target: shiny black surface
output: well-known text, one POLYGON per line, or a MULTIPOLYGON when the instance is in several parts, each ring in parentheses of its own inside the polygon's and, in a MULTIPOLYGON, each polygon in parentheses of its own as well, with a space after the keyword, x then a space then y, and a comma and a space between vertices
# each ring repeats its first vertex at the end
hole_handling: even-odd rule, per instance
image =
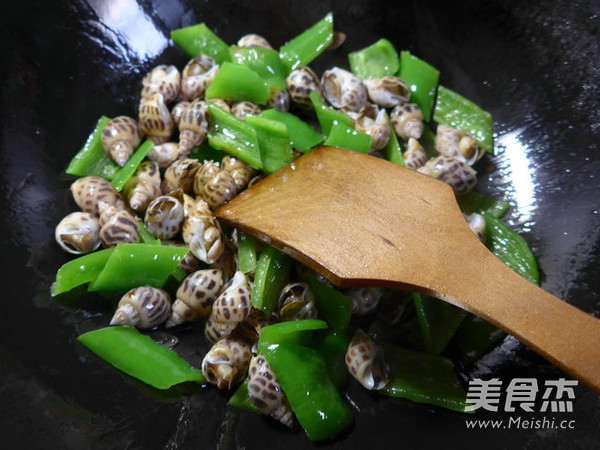
MULTIPOLYGON (((2 293, 0 344, 0 448, 135 449, 172 448, 304 448, 312 446, 301 430, 287 431, 265 419, 226 407, 227 395, 212 388, 185 386, 163 393, 145 387, 105 365, 75 341, 76 336, 107 321, 106 298, 88 298, 82 306, 75 295, 58 304, 49 297, 49 287, 57 268, 68 259, 52 240, 54 225, 74 207, 62 172, 100 115, 135 114, 141 77, 155 63, 173 61, 181 68, 187 58, 168 41, 168 30, 203 21, 230 44, 249 31, 264 35, 277 47, 329 12, 334 11, 336 28, 349 34, 345 45, 314 63, 317 72, 335 64, 345 66, 347 53, 386 36, 400 49, 408 49, 440 69, 442 83, 475 101, 493 114, 497 133, 497 156, 482 165, 481 191, 508 200, 513 206, 507 219, 520 230, 539 260, 545 290, 595 315, 600 315, 600 48, 600 9, 597 1, 380 1, 232 1, 134 0, 51 2, 24 0, 3 4, 0 24, 3 61, 0 73, 0 158, 2 293)), ((352 430, 333 442, 315 446, 337 448, 551 448, 599 448, 600 399, 586 388, 577 387, 573 413, 556 413, 557 419, 575 420, 573 430, 467 430, 464 415, 408 402, 380 398, 351 385, 347 394, 357 417, 352 430)), ((511 338, 466 371, 468 376, 494 375, 507 382, 516 377, 536 377, 541 381, 559 378, 562 374, 511 338)), ((194 327, 189 327, 178 350, 192 362, 199 363, 203 350, 194 327)), ((480 418, 509 418, 510 414, 482 412, 480 418)))

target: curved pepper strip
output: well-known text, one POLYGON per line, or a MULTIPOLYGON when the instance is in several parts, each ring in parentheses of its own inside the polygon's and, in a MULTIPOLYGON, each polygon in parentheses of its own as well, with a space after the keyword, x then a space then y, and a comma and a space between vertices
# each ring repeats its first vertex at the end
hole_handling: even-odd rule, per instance
POLYGON ((55 280, 51 287, 51 295, 54 296, 67 292, 74 288, 85 284, 94 282, 106 264, 115 248, 109 248, 83 255, 64 264, 58 269, 55 280))
POLYGON ((172 350, 158 344, 149 337, 141 333, 133 327, 122 327, 118 326, 98 329, 79 336, 77 340, 102 359, 129 375, 159 389, 167 389, 174 385, 188 381, 194 381, 202 384, 207 382, 201 370, 195 368, 180 357, 172 350))
POLYGON ((251 303, 253 307, 262 311, 269 317, 275 311, 280 293, 286 283, 293 261, 289 256, 271 246, 265 246, 261 252, 256 267, 254 281, 251 298, 251 303))
POLYGON ((363 80, 388 76, 395 75, 398 70, 400 65, 397 52, 394 46, 389 40, 382 38, 371 45, 362 49, 348 54, 348 60, 352 72, 363 80))

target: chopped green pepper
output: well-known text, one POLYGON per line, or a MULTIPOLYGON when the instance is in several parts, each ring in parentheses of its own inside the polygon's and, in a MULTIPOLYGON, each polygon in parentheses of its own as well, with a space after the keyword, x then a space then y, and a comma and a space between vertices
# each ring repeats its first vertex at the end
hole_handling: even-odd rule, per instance
POLYGON ((152 243, 160 245, 160 240, 159 240, 149 231, 141 220, 138 220, 137 223, 138 233, 140 237, 140 241, 143 243, 152 243))
POLYGON ((106 290, 111 291, 128 290, 134 287, 145 285, 150 285, 156 287, 162 287, 177 265, 188 252, 188 248, 183 247, 137 243, 133 244, 118 244, 107 260, 104 267, 95 280, 90 286, 89 291, 95 291, 106 290))
POLYGON ((263 171, 270 174, 285 166, 293 160, 294 156, 287 130, 287 126, 281 122, 264 118, 259 116, 250 115, 245 118, 246 123, 254 127, 257 135, 263 171))
POLYGON ((254 71, 246 66, 229 62, 224 62, 219 69, 214 79, 206 90, 206 99, 221 99, 235 101, 250 101, 262 105, 266 104, 270 96, 270 90, 268 84, 254 71))
POLYGON ((208 134, 208 141, 210 146, 218 150, 224 151, 244 161, 254 168, 259 170, 262 169, 262 164, 257 134, 256 130, 252 126, 219 107, 213 103, 209 102, 208 109, 210 127, 208 134))
POLYGON ((382 153, 387 160, 404 167, 404 162, 402 150, 396 134, 393 130, 394 128, 388 115, 385 113, 387 121, 391 131, 390 133, 390 137, 386 145, 382 150, 382 153))
POLYGON ((455 374, 453 363, 450 359, 389 345, 383 344, 385 358, 390 366, 390 380, 381 393, 388 396, 406 398, 418 403, 424 403, 443 407, 454 411, 465 412, 468 405, 466 397, 461 385, 455 374))
POLYGON ((78 286, 94 282, 106 264, 110 256, 115 248, 108 248, 84 255, 70 261, 62 265, 57 272, 55 280, 51 287, 51 295, 55 296, 68 291, 78 286))
POLYGON ((396 49, 391 42, 383 38, 367 47, 362 49, 348 54, 348 60, 352 72, 362 79, 380 78, 396 74, 400 66, 396 49))
POLYGON ((248 392, 248 378, 247 376, 237 388, 233 395, 229 398, 228 404, 231 406, 251 412, 256 413, 261 413, 261 411, 253 405, 250 399, 248 392))
POLYGON ((283 112, 273 108, 263 111, 260 116, 271 120, 275 120, 284 123, 287 127, 290 143, 293 148, 305 153, 313 148, 324 140, 323 136, 319 133, 311 126, 295 115, 287 112, 283 112))
POLYGON ((221 64, 226 61, 230 61, 229 46, 223 41, 211 30, 203 23, 170 31, 170 36, 174 43, 179 47, 191 58, 204 54, 214 58, 217 64, 221 64))
POLYGON ((345 124, 349 127, 353 127, 352 119, 347 115, 340 111, 338 111, 331 107, 325 105, 322 100, 319 93, 316 91, 312 91, 309 95, 311 100, 323 134, 328 137, 333 123, 336 121, 341 124, 345 124))
POLYGON ((410 101, 417 104, 423 113, 424 120, 428 122, 431 117, 438 87, 440 72, 435 68, 426 62, 414 56, 408 51, 402 51, 400 57, 400 68, 398 76, 406 82, 410 88, 411 94, 410 101))
POLYGON ((67 174, 81 177, 88 176, 99 176, 109 180, 113 177, 120 167, 105 151, 101 142, 101 135, 104 128, 111 119, 105 116, 101 116, 92 132, 88 137, 81 150, 73 157, 65 171, 67 174))
POLYGON ((117 192, 122 190, 126 183, 135 172, 150 150, 154 147, 154 142, 147 140, 139 146, 139 147, 131 156, 125 165, 118 170, 111 179, 111 182, 117 192))
POLYGON ((350 126, 348 126, 335 120, 332 124, 327 138, 323 145, 339 147, 363 153, 367 153, 371 145, 372 138, 368 134, 360 132, 350 126))
POLYGON ((232 46, 230 48, 231 62, 246 66, 258 74, 260 78, 266 82, 270 86, 279 89, 287 89, 286 81, 287 71, 283 65, 277 51, 272 49, 260 47, 246 47, 232 46))
POLYGON ((332 288, 317 280, 315 276, 310 274, 307 280, 310 288, 315 296, 318 310, 322 314, 329 325, 335 332, 341 332, 347 329, 350 322, 352 311, 352 299, 348 296, 343 294, 335 288, 332 288))
POLYGON ((453 127, 461 130, 470 135, 479 145, 483 149, 489 153, 493 153, 494 147, 493 124, 492 116, 474 103, 457 93, 441 85, 438 87, 438 94, 433 118, 435 122, 453 127))
POLYGON ((300 34, 281 47, 279 52, 281 60, 286 67, 289 73, 299 67, 308 65, 328 47, 333 41, 334 36, 333 25, 333 13, 328 13, 325 17, 311 27, 300 34))
POLYGON ((506 333, 490 323, 474 315, 470 314, 463 321, 456 334, 461 355, 461 360, 464 365, 468 365, 483 354, 495 344, 505 337, 506 333))
POLYGON ((268 316, 274 312, 278 301, 279 295, 285 284, 293 261, 289 256, 270 246, 265 246, 261 252, 256 268, 253 288, 251 298, 251 303, 253 307, 262 311, 268 316))
POLYGON ((500 220, 489 213, 483 212, 486 223, 487 246, 495 255, 509 267, 531 282, 539 285, 540 281, 538 266, 535 257, 524 238, 515 232, 500 220))
POLYGON ((197 159, 201 164, 205 161, 211 161, 220 162, 226 154, 224 151, 213 148, 206 142, 200 146, 197 146, 193 148, 188 158, 197 159))
POLYGON ((476 192, 472 191, 463 195, 462 195, 457 198, 458 203, 462 212, 469 214, 474 213, 481 213, 486 212, 499 219, 503 217, 508 210, 510 206, 508 202, 493 199, 482 195, 476 192))
POLYGON ((322 331, 317 337, 315 342, 316 348, 323 356, 327 366, 329 377, 337 388, 340 389, 346 380, 348 375, 345 358, 347 350, 352 338, 352 333, 350 329, 343 331, 337 332, 331 329, 322 330, 322 331))
POLYGON ((255 270, 257 265, 258 241, 252 236, 244 232, 238 231, 238 270, 239 270, 246 274, 255 270))
POLYGON ((149 337, 141 333, 133 327, 123 327, 118 326, 103 328, 80 335, 77 339, 92 352, 118 369, 133 377, 138 379, 159 389, 167 389, 176 384, 189 381, 205 384, 206 380, 201 370, 195 368, 177 355, 174 351, 156 343, 149 337))
POLYGON ((312 332, 316 330, 322 330, 327 329, 327 323, 321 320, 309 319, 304 320, 300 320, 279 322, 268 326, 262 329, 259 337, 258 348, 259 352, 263 352, 267 350, 270 345, 275 345, 283 343, 308 346, 312 346, 312 332))

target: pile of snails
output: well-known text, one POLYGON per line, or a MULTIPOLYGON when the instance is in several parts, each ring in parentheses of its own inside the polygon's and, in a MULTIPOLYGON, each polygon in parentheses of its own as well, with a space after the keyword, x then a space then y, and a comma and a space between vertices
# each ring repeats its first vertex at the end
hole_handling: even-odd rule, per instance
MULTIPOLYGON (((109 324, 151 329, 160 326, 175 327, 186 322, 204 321, 204 335, 213 345, 202 361, 202 369, 208 381, 222 388, 231 388, 247 376, 249 397, 258 409, 288 426, 293 422, 293 415, 284 394, 266 360, 255 348, 261 328, 276 321, 315 318, 319 316, 314 297, 303 275, 307 270, 298 264, 294 272, 296 279, 282 289, 276 312, 269 318, 251 306, 253 273, 245 274, 237 269, 237 230, 224 230, 212 213, 263 175, 243 161, 228 155, 221 161, 199 161, 190 157, 193 148, 206 142, 209 125, 206 91, 220 68, 207 54, 190 59, 181 72, 173 65, 158 65, 143 78, 137 119, 125 116, 116 117, 105 126, 101 138, 103 149, 120 167, 125 165, 144 136, 156 144, 120 193, 108 181, 96 176, 81 177, 70 186, 73 198, 80 210, 67 215, 56 227, 55 239, 66 252, 79 255, 125 243, 140 242, 139 227, 140 223, 165 245, 186 246, 190 251, 179 265, 187 275, 174 294, 151 286, 139 286, 124 294, 109 324)), ((476 174, 471 166, 483 155, 475 141, 464 132, 442 125, 437 126, 435 146, 439 156, 429 159, 419 142, 424 130, 423 115, 415 103, 410 103, 410 89, 402 79, 391 76, 363 81, 349 71, 336 67, 324 72, 320 79, 310 67, 304 66, 292 71, 287 78, 287 90, 274 90, 266 106, 286 111, 291 107, 306 110, 313 109, 309 94, 317 90, 325 103, 347 114, 358 130, 372 136, 370 153, 378 157, 393 131, 404 142, 406 167, 437 178, 451 185, 457 193, 468 192, 476 184, 476 174), (385 114, 386 108, 390 109, 391 128, 385 114)), ((368 389, 383 389, 390 373, 382 351, 374 340, 358 329, 348 347, 346 361, 349 373, 368 389)), ((385 310, 386 321, 400 321, 406 303, 404 298, 374 287, 344 290, 353 300, 353 314, 364 317, 385 310)), ((261 113, 261 106, 248 101, 238 102, 210 99, 242 120, 248 115, 261 113)), ((480 215, 465 216, 473 230, 481 239, 485 240, 485 222, 480 215)), ((256 35, 245 35, 237 45, 271 47, 265 39, 256 35)))

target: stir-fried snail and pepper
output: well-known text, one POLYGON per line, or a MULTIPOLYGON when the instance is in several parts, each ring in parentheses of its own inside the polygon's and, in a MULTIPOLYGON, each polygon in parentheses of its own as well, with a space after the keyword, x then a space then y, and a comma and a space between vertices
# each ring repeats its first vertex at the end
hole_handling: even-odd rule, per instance
MULTIPOLYGON (((234 389, 252 408, 290 427, 298 420, 311 439, 325 439, 339 432, 350 420, 342 400, 327 405, 338 426, 318 425, 298 404, 293 375, 285 371, 285 362, 302 353, 307 369, 343 380, 342 368, 367 389, 415 399, 409 386, 401 393, 382 338, 389 335, 405 345, 432 353, 431 339, 419 342, 407 337, 426 316, 422 303, 431 301, 406 292, 374 288, 338 289, 289 257, 216 220, 214 211, 269 173, 322 142, 357 150, 359 140, 373 157, 386 158, 449 184, 459 197, 469 193, 478 182, 474 166, 485 152, 462 120, 456 126, 431 120, 432 104, 422 109, 423 97, 411 98, 417 81, 402 79, 402 69, 373 76, 372 52, 392 44, 383 40, 352 55, 350 70, 335 66, 318 75, 308 64, 335 39, 330 15, 277 51, 262 35, 246 34, 230 49, 203 24, 174 31, 173 40, 193 57, 179 70, 175 65, 157 65, 143 77, 137 116, 117 116, 96 130, 96 145, 103 150, 94 156, 94 170, 80 171, 70 188, 79 211, 68 214, 56 227, 55 240, 67 252, 76 255, 87 272, 63 266, 53 287, 58 294, 79 283, 90 282, 90 290, 109 285, 101 271, 121 269, 116 254, 152 255, 152 248, 172 248, 161 263, 162 279, 132 286, 115 281, 114 290, 124 292, 107 327, 134 327, 141 330, 167 329, 175 335, 182 324, 191 324, 212 346, 201 363, 201 374, 190 366, 191 380, 203 380, 222 389, 234 389), (256 91, 218 83, 237 83, 231 74, 246 74, 249 66, 260 83, 248 84, 256 91), (185 33, 203 33, 204 48, 195 48, 185 33), (281 74, 275 82, 260 70, 265 61, 281 74), (305 121, 316 114, 322 131, 308 129, 305 121), (69 269, 75 271, 66 287, 60 287, 69 269), (142 140, 153 142, 140 155, 142 140), (257 161, 255 146, 247 139, 256 139, 260 153, 257 161), (309 136, 317 136, 313 144, 300 143, 309 136), (309 57, 301 52, 312 45, 315 49, 309 57), (334 136, 340 126, 347 137, 334 136), (228 51, 238 58, 231 63, 228 51), (213 92, 225 92, 223 99, 213 92)), ((483 201, 476 196, 467 200, 465 219, 482 242, 488 242, 487 231, 495 229, 503 202, 483 201)), ((80 340, 110 362, 145 381, 148 369, 114 364, 114 358, 128 359, 91 334, 80 340)), ((430 402, 453 409, 464 410, 466 399, 455 400, 458 381, 450 379, 448 398, 430 402)), ((321 386, 317 382, 308 388, 317 400, 322 392, 337 392, 334 382, 321 386)), ((459 323, 477 320, 463 313, 447 340, 457 333, 459 323)), ((157 353, 158 364, 175 364, 157 353)), ((151 354, 154 342, 139 341, 151 354)), ((133 339, 129 351, 135 351, 137 338, 133 339)))

